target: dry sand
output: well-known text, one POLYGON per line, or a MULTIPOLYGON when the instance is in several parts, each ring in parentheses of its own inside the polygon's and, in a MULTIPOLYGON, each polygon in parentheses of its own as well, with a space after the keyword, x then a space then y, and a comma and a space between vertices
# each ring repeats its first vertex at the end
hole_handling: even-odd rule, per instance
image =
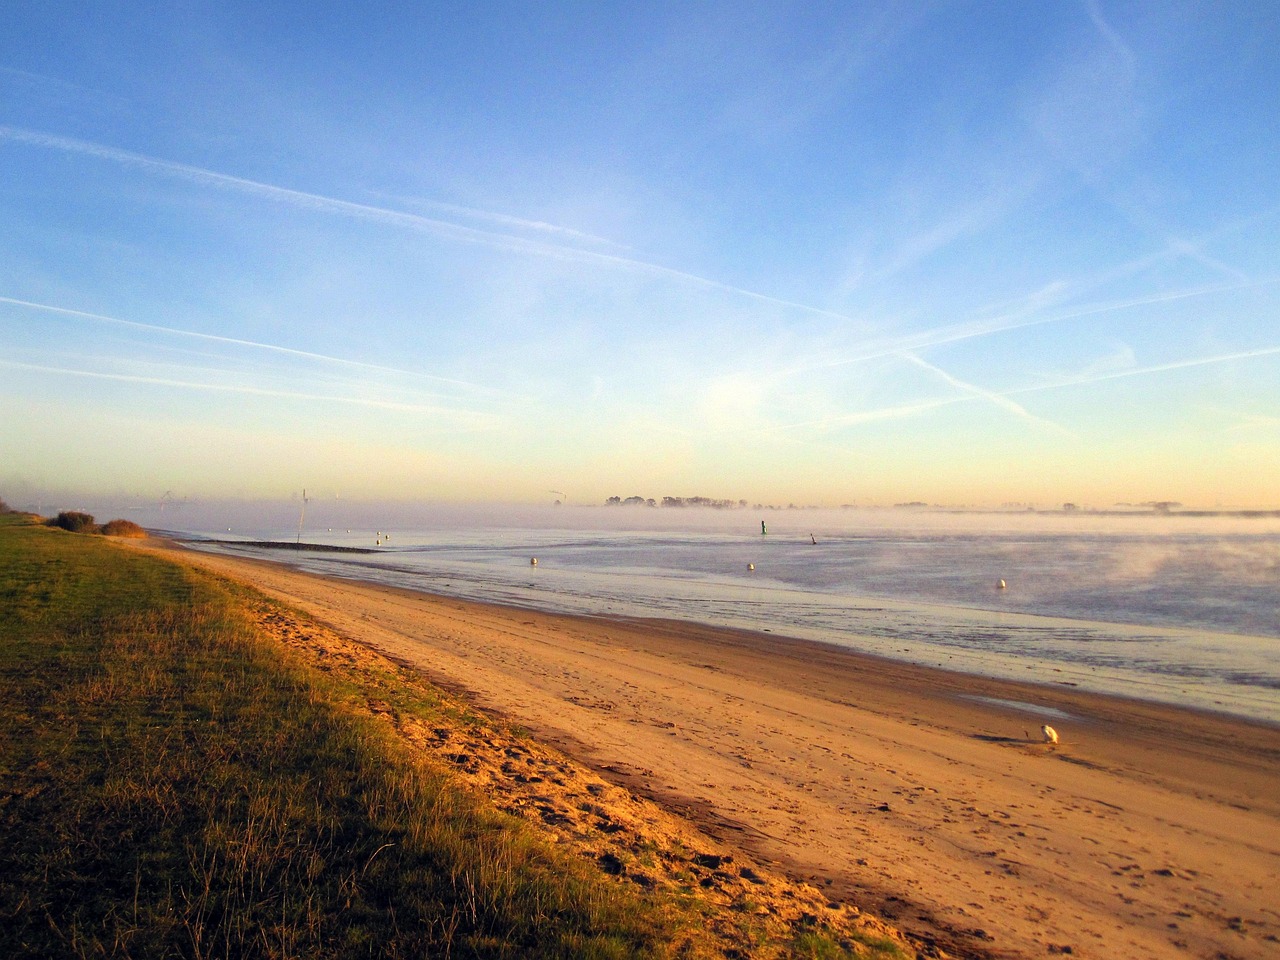
POLYGON ((956 955, 982 957, 1280 957, 1280 729, 1218 716, 1087 694, 1059 686, 1004 682, 910 666, 806 642, 671 622, 576 618, 503 608, 299 573, 280 565, 188 552, 186 557, 295 605, 343 635, 420 669, 434 682, 528 729, 622 791, 654 800, 743 856, 818 886, 831 901, 855 904, 896 924, 922 944, 935 944, 956 955), (1062 734, 1057 748, 1040 743, 1039 726, 1047 720, 1062 734))

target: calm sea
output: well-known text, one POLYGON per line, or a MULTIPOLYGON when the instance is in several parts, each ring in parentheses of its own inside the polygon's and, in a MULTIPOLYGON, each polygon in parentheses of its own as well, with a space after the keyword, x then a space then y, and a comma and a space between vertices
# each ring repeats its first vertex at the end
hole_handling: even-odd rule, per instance
POLYGON ((1215 710, 1280 723, 1280 520, 1068 515, 907 514, 900 511, 777 511, 568 507, 520 512, 338 505, 309 503, 300 537, 304 542, 370 548, 374 553, 301 553, 241 545, 248 540, 296 541, 301 505, 201 514, 196 510, 151 519, 147 525, 220 541, 201 548, 268 557, 311 571, 453 596, 559 612, 669 618, 745 628, 836 644, 873 654, 981 674, 1075 687, 1215 710))

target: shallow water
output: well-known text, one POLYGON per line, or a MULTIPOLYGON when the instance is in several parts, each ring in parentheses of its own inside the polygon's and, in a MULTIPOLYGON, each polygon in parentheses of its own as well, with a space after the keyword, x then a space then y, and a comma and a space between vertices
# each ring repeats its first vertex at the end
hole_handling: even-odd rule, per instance
MULTIPOLYGON (((368 524, 366 516, 303 530, 307 542, 374 548, 371 554, 297 553, 219 543, 205 548, 272 557, 311 571, 468 598, 570 613, 673 618, 813 639, 912 662, 1213 709, 1280 724, 1280 528, 1268 521, 1210 524, 1182 518, 1145 518, 1117 523, 1057 518, 909 518, 804 511, 768 516, 769 534, 761 536, 758 517, 748 511, 611 510, 601 508, 484 518, 458 510, 404 526, 368 524)), ((196 536, 293 541, 297 527, 259 522, 230 531, 206 522, 183 531, 196 536)))

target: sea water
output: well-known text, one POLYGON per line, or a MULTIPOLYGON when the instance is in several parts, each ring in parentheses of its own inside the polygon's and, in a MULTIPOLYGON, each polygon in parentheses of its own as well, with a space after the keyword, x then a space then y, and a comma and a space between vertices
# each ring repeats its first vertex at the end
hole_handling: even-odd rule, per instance
POLYGON ((267 557, 313 572, 465 598, 566 613, 678 619, 808 639, 926 665, 1210 709, 1280 724, 1280 522, 1273 518, 1138 517, 907 514, 891 511, 772 511, 602 507, 490 513, 476 510, 340 509, 310 507, 302 531, 286 510, 225 526, 193 515, 180 532, 201 541, 200 548, 267 557), (245 541, 296 541, 369 549, 368 553, 305 552, 246 546, 245 541))

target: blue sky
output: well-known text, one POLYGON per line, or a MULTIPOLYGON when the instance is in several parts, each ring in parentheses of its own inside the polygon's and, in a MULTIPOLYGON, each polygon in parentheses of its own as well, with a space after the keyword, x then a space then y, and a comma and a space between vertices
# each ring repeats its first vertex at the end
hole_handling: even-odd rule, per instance
POLYGON ((273 497, 307 489, 350 497, 538 502, 559 490, 578 503, 619 496, 699 495, 784 503, 1110 504, 1170 499, 1207 507, 1280 504, 1280 6, 1268 3, 1061 3, 344 4, 322 3, 8 4, 0 22, 0 492, 52 488, 150 495, 273 497))

